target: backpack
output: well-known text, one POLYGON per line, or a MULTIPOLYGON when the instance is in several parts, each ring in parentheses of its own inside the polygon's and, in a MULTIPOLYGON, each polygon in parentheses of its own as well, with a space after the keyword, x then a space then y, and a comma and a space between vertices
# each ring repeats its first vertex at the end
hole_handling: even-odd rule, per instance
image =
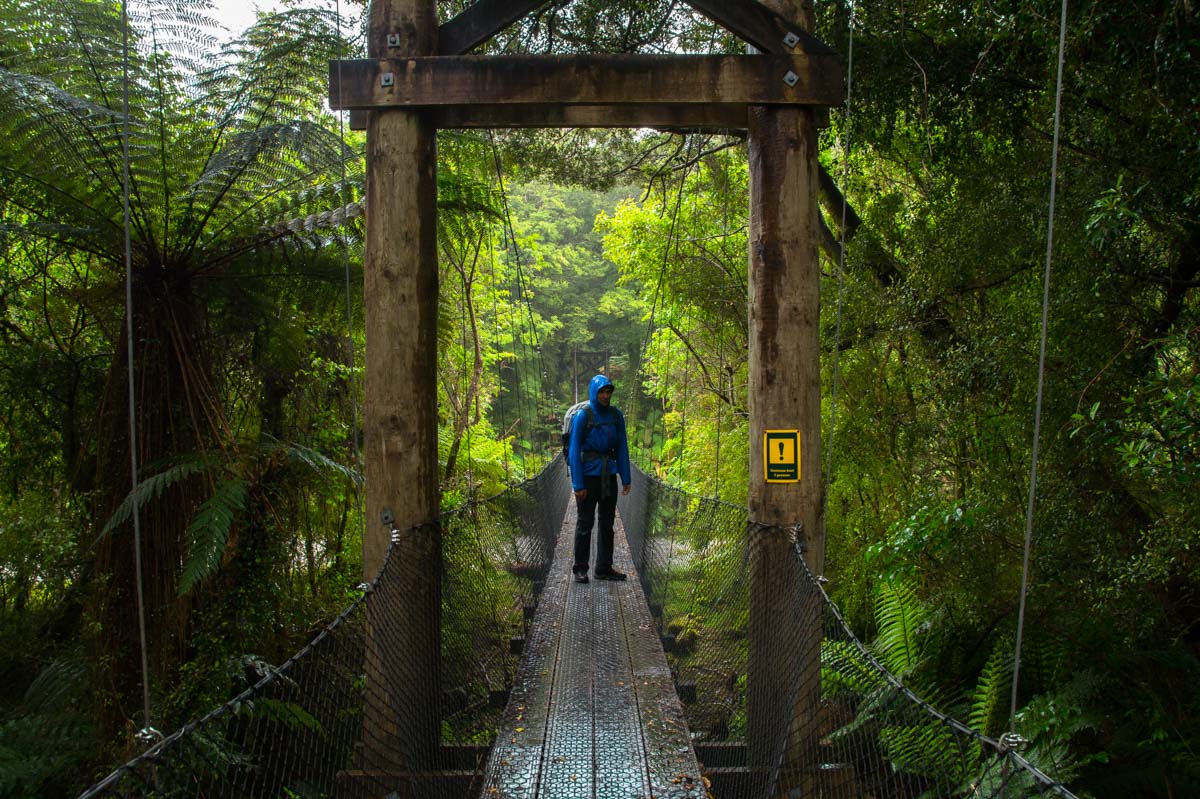
POLYGON ((587 415, 586 427, 584 436, 585 438, 592 428, 596 426, 595 414, 590 405, 590 401, 584 400, 570 407, 564 416, 562 427, 562 450, 564 461, 569 461, 569 453, 571 430, 573 419, 580 411, 584 411, 587 415))

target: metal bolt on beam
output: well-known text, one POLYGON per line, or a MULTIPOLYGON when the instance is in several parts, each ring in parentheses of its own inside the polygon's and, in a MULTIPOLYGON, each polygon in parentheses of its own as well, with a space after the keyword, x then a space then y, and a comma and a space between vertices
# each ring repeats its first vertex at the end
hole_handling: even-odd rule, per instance
POLYGON ((386 43, 388 48, 395 48, 401 46, 401 35, 398 33, 391 33, 387 35, 386 43))
POLYGON ((394 73, 390 72, 386 72, 381 74, 380 82, 382 87, 390 87, 394 85, 394 73))
POLYGON ((784 38, 785 45, 790 49, 794 49, 800 42, 800 37, 794 32, 789 31, 784 38))
POLYGON ((799 76, 794 72, 789 70, 784 77, 785 84, 790 87, 794 87, 799 81, 799 76))

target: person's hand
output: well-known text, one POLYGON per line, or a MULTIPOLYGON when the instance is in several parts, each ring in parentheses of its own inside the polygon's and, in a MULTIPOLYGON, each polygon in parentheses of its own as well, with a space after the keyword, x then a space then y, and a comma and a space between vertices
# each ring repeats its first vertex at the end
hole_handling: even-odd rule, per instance
POLYGON ((631 490, 631 484, 623 484, 622 495, 628 495, 631 490))
POLYGON ((587 489, 581 489, 574 492, 575 498, 581 501, 585 499, 587 494, 587 489))

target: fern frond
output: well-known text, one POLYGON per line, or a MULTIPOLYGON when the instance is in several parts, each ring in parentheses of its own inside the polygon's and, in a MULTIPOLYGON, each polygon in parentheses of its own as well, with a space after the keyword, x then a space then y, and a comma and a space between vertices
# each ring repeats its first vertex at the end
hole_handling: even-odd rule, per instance
POLYGON ((87 675, 87 666, 83 661, 60 659, 53 661, 39 672, 24 694, 21 705, 23 711, 30 714, 53 713, 61 710, 65 705, 69 705, 82 689, 87 675))
POLYGON ((875 612, 879 633, 872 646, 883 664, 896 675, 903 676, 910 673, 921 660, 922 650, 918 633, 929 620, 929 612, 920 602, 912 585, 904 581, 898 580, 881 583, 877 591, 875 612))
POLYGON ((859 695, 864 695, 879 687, 883 678, 866 660, 854 643, 847 641, 823 640, 821 644, 821 660, 822 672, 821 683, 823 696, 832 696, 844 691, 859 695))
POLYGON ((360 471, 343 465, 314 449, 297 444, 273 442, 266 447, 283 452, 289 460, 303 464, 318 473, 331 473, 341 476, 359 486, 363 485, 364 477, 360 471))
POLYGON ((148 502, 161 496, 164 490, 194 475, 204 472, 210 468, 211 464, 206 458, 190 458, 148 478, 142 479, 129 493, 107 522, 97 538, 97 542, 109 534, 115 528, 129 519, 135 506, 140 509, 148 502))
POLYGON ((1011 654, 998 642, 983 669, 972 695, 968 723, 971 728, 987 736, 994 736, 1002 731, 1007 715, 1006 701, 1011 690, 1012 664, 1011 654))
POLYGON ((201 505, 187 530, 188 550, 178 590, 181 596, 190 592, 196 584, 217 570, 237 512, 244 510, 249 487, 245 479, 233 478, 218 483, 212 497, 201 505))
POLYGON ((931 722, 889 727, 880 731, 879 738, 887 758, 896 770, 911 774, 932 777, 957 784, 963 781, 967 774, 968 759, 960 749, 959 741, 952 730, 942 722, 931 720, 931 722))

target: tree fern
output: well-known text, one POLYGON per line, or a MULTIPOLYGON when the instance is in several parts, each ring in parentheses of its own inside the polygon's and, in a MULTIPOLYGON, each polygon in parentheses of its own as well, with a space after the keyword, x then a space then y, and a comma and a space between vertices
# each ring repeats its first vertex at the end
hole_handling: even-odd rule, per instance
POLYGON ((231 478, 218 483, 212 496, 201 505, 187 529, 188 551, 178 589, 180 596, 189 593, 197 583, 216 571, 220 564, 236 514, 244 510, 249 487, 245 479, 231 478))

